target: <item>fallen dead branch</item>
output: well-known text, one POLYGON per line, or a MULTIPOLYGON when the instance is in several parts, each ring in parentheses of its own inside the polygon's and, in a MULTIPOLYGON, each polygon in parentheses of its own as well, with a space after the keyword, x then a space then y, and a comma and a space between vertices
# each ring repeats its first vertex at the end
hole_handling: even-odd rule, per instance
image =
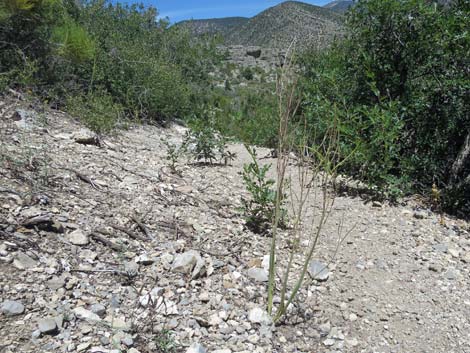
POLYGON ((93 232, 90 234, 89 235, 90 238, 107 246, 113 250, 117 251, 121 251, 122 249, 123 248, 119 245, 113 242, 102 235, 97 233, 97 232, 101 232, 98 230, 94 232, 93 232))
POLYGON ((20 248, 21 248, 25 250, 32 250, 30 249, 40 250, 40 249, 36 242, 32 241, 25 237, 20 235, 1 230, 0 231, 0 238, 2 238, 8 241, 13 243, 20 248))
POLYGON ((128 274, 124 271, 113 269, 92 270, 79 269, 71 269, 70 271, 71 273, 76 272, 84 273, 88 274, 99 273, 109 273, 122 275, 126 275, 128 274))
POLYGON ((109 226, 126 234, 133 239, 138 240, 145 241, 149 240, 147 238, 139 235, 124 227, 114 224, 109 224, 109 226))
POLYGON ((202 249, 203 248, 196 249, 199 251, 206 254, 216 257, 226 257, 235 254, 239 253, 242 249, 242 246, 240 246, 235 249, 235 250, 224 253, 217 253, 202 249))
POLYGON ((160 175, 158 175, 155 177, 146 175, 130 169, 125 167, 122 165, 116 162, 112 161, 108 161, 110 164, 116 166, 120 168, 124 171, 134 175, 148 180, 155 183, 156 182, 160 182, 162 181, 160 175))
POLYGON ((14 190, 2 188, 0 188, 0 193, 7 193, 16 195, 20 197, 23 197, 22 194, 14 190))
POLYGON ((73 172, 74 172, 79 179, 91 185, 93 188, 98 190, 99 188, 90 178, 78 172, 79 171, 68 169, 73 172))
POLYGON ((137 225, 146 236, 146 237, 150 238, 152 237, 150 232, 143 222, 135 215, 134 214, 131 218, 137 225))
POLYGON ((187 233, 183 228, 189 229, 190 226, 187 223, 181 222, 175 219, 176 220, 166 221, 168 220, 157 221, 156 224, 158 227, 174 231, 175 235, 175 238, 178 239, 181 235, 187 237, 187 233))
POLYGON ((48 214, 44 214, 46 215, 41 215, 26 219, 20 224, 24 227, 29 228, 40 225, 46 224, 50 224, 52 221, 52 216, 48 214))
POLYGON ((81 137, 75 138, 75 142, 79 144, 86 145, 92 145, 96 146, 100 148, 102 147, 102 142, 99 136, 95 135, 96 136, 91 136, 81 137))
POLYGON ((69 171, 70 172, 74 173, 78 179, 91 185, 94 189, 99 190, 100 190, 100 188, 92 179, 85 175, 81 173, 74 169, 65 167, 56 167, 56 169, 69 171))
POLYGON ((21 222, 20 225, 26 228, 31 228, 44 230, 53 232, 58 233, 64 233, 64 227, 58 222, 49 214, 45 214, 29 218, 21 222))

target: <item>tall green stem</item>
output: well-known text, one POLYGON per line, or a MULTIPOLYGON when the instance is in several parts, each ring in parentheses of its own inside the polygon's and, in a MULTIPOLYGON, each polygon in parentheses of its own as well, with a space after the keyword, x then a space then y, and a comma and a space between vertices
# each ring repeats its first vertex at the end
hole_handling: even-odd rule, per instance
POLYGON ((300 289, 303 283, 306 274, 308 269, 308 266, 312 257, 317 244, 324 221, 326 216, 326 212, 323 212, 315 237, 315 239, 309 250, 308 254, 304 261, 304 262, 300 276, 295 285, 292 292, 289 297, 287 303, 283 306, 283 310, 278 310, 275 317, 273 321, 276 322, 285 314, 285 312, 290 305, 300 289))

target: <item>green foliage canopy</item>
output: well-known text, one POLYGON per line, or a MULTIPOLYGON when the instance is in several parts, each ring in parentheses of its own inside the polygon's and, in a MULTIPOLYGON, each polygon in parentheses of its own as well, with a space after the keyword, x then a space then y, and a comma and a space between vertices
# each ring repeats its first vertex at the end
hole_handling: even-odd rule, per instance
POLYGON ((157 121, 178 117, 184 117, 191 111, 191 107, 204 100, 204 91, 198 88, 208 84, 208 73, 219 57, 215 51, 215 40, 192 40, 188 32, 180 28, 170 26, 166 20, 157 20, 158 11, 154 8, 141 5, 128 5, 114 4, 106 0, 94 0, 78 2, 71 0, 5 0, 0 8, 0 80, 3 86, 30 87, 42 96, 62 106, 65 101, 71 107, 77 107, 70 99, 75 98, 80 102, 94 95, 92 107, 109 106, 111 96, 118 109, 111 110, 124 111, 127 116, 157 121))
MULTIPOLYGON (((306 97, 304 101, 303 110, 321 138, 322 125, 328 124, 333 110, 340 117, 343 140, 342 148, 345 155, 354 150, 354 157, 345 165, 344 170, 380 188, 386 195, 408 190, 427 190, 435 182, 441 189, 452 189, 452 183, 450 170, 470 130, 470 77, 469 73, 470 43, 470 2, 455 0, 450 6, 443 6, 433 1, 411 0, 360 0, 349 14, 347 22, 347 37, 326 52, 304 55, 306 97)), ((459 196, 468 200, 470 195, 463 193, 459 196)))

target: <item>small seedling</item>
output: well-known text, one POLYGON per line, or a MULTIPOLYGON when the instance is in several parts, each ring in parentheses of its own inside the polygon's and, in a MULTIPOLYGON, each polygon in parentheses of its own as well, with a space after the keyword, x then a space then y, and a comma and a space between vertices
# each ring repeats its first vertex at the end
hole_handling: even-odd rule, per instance
POLYGON ((154 340, 157 347, 158 352, 165 353, 175 352, 177 347, 173 337, 173 333, 171 331, 167 330, 163 330, 154 337, 154 340))
POLYGON ((224 152, 221 159, 224 161, 224 165, 227 166, 227 165, 231 165, 232 162, 236 159, 237 155, 236 153, 229 151, 224 151, 224 152))
POLYGON ((164 143, 166 147, 166 159, 169 163, 169 167, 172 173, 176 174, 180 174, 180 173, 177 169, 177 165, 182 154, 184 154, 185 150, 185 146, 183 145, 178 146, 168 141, 164 141, 164 143))

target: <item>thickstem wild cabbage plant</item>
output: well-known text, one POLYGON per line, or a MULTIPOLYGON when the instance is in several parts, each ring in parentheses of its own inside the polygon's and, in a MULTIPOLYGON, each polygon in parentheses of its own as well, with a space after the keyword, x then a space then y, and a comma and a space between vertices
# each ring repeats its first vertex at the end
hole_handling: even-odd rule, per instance
MULTIPOLYGON (((279 130, 275 210, 273 218, 269 266, 268 297, 267 309, 275 323, 285 316, 289 307, 297 297, 307 275, 309 266, 321 237, 333 211, 335 197, 332 188, 335 184, 338 169, 344 161, 339 158, 340 137, 335 110, 331 112, 329 124, 325 134, 323 130, 321 139, 316 138, 315 128, 306 124, 307 119, 298 119, 297 115, 301 101, 294 69, 292 50, 290 48, 283 68, 278 76, 277 89, 279 120, 279 130), (280 241, 279 232, 282 215, 283 199, 285 185, 289 185, 288 193, 291 222, 291 236, 288 240, 290 248, 285 268, 279 269, 280 241), (274 309, 274 298, 278 287, 280 300, 278 307, 274 309), (297 170, 294 174, 289 166, 295 159, 297 170), (280 286, 275 282, 279 271, 281 280, 280 286), (317 141, 312 144, 308 141, 317 141), (311 207, 318 204, 320 207, 311 207), (296 180, 290 175, 295 175, 296 180)), ((337 231, 339 245, 344 239, 342 232, 342 224, 337 231)))

